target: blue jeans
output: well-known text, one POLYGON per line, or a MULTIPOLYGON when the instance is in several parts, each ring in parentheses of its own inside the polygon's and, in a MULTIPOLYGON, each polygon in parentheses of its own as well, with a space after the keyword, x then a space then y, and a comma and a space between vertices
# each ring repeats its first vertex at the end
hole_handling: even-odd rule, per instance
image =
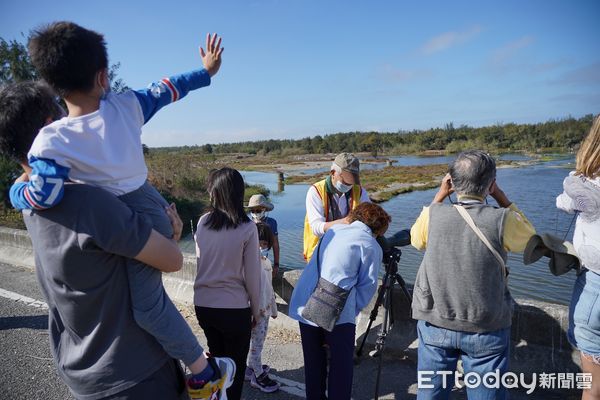
POLYGON ((488 386, 499 386, 487 388, 483 383, 476 385, 476 378, 485 379, 487 373, 495 373, 496 379, 508 371, 510 343, 510 327, 486 333, 476 333, 455 331, 438 327, 419 319, 417 326, 419 340, 418 359, 419 388, 417 395, 417 400, 436 399, 448 399, 455 382, 455 372, 458 360, 462 357, 468 400, 501 400, 509 398, 506 390, 500 383, 486 379, 488 386), (446 376, 438 371, 450 371, 446 376))
POLYGON ((576 347, 582 352, 596 359, 600 359, 600 274, 587 270, 580 274, 575 282, 570 306, 568 338, 571 344, 576 347))

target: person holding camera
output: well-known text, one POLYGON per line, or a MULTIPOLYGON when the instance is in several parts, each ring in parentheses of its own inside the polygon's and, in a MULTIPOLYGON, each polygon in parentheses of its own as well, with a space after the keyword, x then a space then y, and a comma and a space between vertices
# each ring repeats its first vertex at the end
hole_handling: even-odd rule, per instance
MULTIPOLYGON (((382 258, 382 250, 375 238, 385 233, 391 220, 390 216, 378 205, 370 203, 362 203, 348 215, 349 224, 340 224, 333 227, 326 232, 316 250, 315 255, 304 270, 292 294, 289 307, 289 316, 299 321, 304 360, 306 395, 307 400, 336 399, 350 399, 353 379, 353 354, 355 339, 355 319, 362 309, 367 306, 376 290, 382 258), (336 291, 340 290, 347 292, 341 313, 329 322, 327 329, 308 320, 306 310, 315 294, 315 287, 320 288, 323 279, 336 291), (328 344, 330 356, 329 361, 324 344, 328 344)), ((327 314, 327 308, 332 306, 330 301, 317 306, 314 314, 327 314)))
MULTIPOLYGON (((489 372, 499 371, 500 376, 508 370, 513 301, 507 283, 506 255, 508 251, 523 252, 530 238, 535 234, 535 230, 522 212, 507 197, 496 182, 496 166, 493 157, 481 151, 473 150, 461 153, 452 164, 430 206, 425 207, 411 229, 411 245, 420 250, 426 250, 415 281, 412 306, 413 319, 418 320, 417 331, 419 339, 418 356, 418 371, 433 371, 433 375, 427 375, 429 388, 419 388, 416 399, 447 399, 452 389, 458 359, 462 358, 465 373, 474 372, 481 377, 489 372), (442 203, 454 191, 457 195, 458 203, 453 205, 442 203), (487 205, 485 199, 490 194, 500 207, 487 205), (448 376, 436 372, 451 371, 448 376)), ((505 387, 490 388, 482 384, 477 387, 466 389, 469 399, 504 399, 508 396, 505 387)))

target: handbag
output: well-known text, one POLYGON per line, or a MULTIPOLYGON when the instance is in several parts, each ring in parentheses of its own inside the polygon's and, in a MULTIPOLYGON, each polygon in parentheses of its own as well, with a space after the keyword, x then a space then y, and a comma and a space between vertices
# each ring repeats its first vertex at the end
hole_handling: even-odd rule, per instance
POLYGON ((301 313, 301 316, 308 321, 312 322, 329 332, 333 330, 339 318, 348 298, 350 291, 342 288, 332 283, 321 277, 320 260, 320 251, 321 239, 316 250, 317 256, 317 260, 318 278, 316 286, 301 313))
POLYGON ((457 210, 461 216, 469 226, 492 253, 498 261, 502 270, 502 274, 505 284, 508 276, 508 270, 504 260, 498 252, 491 244, 487 238, 476 225, 473 220, 464 207, 457 205, 453 205, 457 210))

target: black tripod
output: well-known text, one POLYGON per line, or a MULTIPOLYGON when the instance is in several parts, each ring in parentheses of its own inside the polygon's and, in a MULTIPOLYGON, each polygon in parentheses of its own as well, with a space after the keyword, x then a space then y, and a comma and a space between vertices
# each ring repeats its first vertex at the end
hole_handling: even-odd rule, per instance
POLYGON ((366 340, 372 325, 378 314, 379 307, 384 303, 384 315, 382 324, 379 331, 375 346, 375 350, 372 354, 373 357, 379 357, 378 369, 376 378, 375 399, 378 399, 380 378, 382 363, 382 354, 387 334, 394 324, 393 309, 393 303, 392 299, 394 283, 398 283, 405 297, 409 304, 411 303, 411 296, 406 287, 406 283, 398 272, 398 265, 402 253, 400 249, 393 247, 383 255, 383 261, 385 268, 385 273, 382 283, 379 288, 377 298, 374 306, 371 311, 367 328, 361 344, 356 353, 357 357, 361 357, 366 340))

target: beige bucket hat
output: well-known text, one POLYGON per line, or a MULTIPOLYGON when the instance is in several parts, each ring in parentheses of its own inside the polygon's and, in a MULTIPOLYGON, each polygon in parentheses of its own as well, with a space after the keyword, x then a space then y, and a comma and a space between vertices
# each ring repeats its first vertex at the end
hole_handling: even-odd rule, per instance
POLYGON ((261 194, 256 194, 252 196, 251 196, 248 203, 247 208, 262 207, 263 207, 268 211, 272 211, 274 207, 273 203, 268 202, 265 196, 261 194))

